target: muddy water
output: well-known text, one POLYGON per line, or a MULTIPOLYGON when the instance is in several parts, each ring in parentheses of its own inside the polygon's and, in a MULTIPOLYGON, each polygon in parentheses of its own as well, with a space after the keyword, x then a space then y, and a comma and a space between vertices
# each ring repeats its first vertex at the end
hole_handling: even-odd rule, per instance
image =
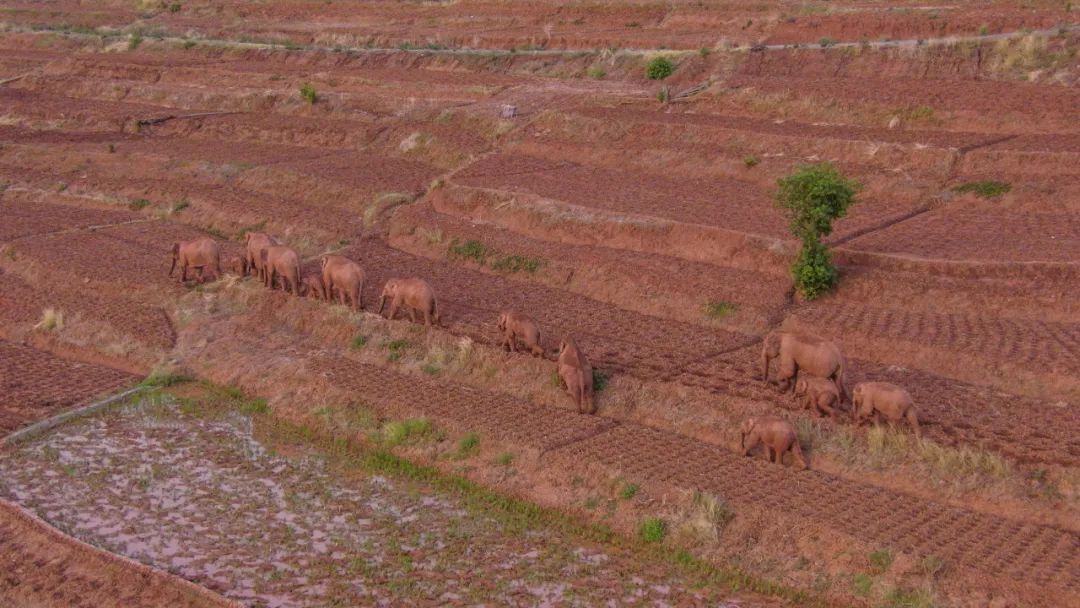
POLYGON ((552 530, 520 532, 506 531, 496 519, 467 512, 459 503, 423 485, 375 476, 342 478, 315 455, 282 457, 274 454, 253 437, 252 420, 239 414, 203 416, 160 398, 64 426, 0 460, 0 495, 14 500, 75 537, 179 575, 252 606, 397 605, 671 605, 752 606, 761 604, 725 595, 721 590, 698 586, 662 565, 644 564, 630 556, 583 543, 552 530))

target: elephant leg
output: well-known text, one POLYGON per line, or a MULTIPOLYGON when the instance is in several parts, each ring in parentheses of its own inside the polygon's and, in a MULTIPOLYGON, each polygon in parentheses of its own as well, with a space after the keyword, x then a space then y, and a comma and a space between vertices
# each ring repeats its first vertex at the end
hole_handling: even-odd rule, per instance
POLYGON ((517 341, 517 336, 514 334, 510 334, 507 339, 508 349, 509 351, 514 353, 518 352, 517 341))
POLYGON ((393 320, 400 305, 402 300, 400 296, 395 296, 392 301, 390 307, 388 319, 393 320))
POLYGON ((352 307, 354 311, 358 311, 362 308, 360 300, 361 295, 359 289, 354 289, 351 293, 352 307))
POLYGON ((416 309, 409 306, 408 310, 411 323, 417 323, 416 309))

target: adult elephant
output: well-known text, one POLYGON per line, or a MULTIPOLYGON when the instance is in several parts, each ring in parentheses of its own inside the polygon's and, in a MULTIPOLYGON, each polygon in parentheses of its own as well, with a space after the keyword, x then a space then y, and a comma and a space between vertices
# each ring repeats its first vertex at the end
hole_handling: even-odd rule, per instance
POLYGON ((263 249, 281 244, 275 238, 265 233, 257 232, 247 232, 245 235, 245 251, 243 259, 243 267, 241 276, 246 276, 250 272, 254 273, 259 279, 265 282, 264 270, 260 256, 260 253, 263 249))
POLYGON ((792 381, 800 370, 817 377, 832 379, 835 383, 842 400, 850 401, 850 396, 844 383, 845 377, 846 360, 836 343, 809 334, 781 331, 773 331, 766 336, 761 353, 762 371, 762 379, 767 382, 769 378, 769 364, 774 359, 779 359, 778 380, 781 390, 787 390, 793 386, 792 381))
POLYGON ((333 300, 335 288, 339 291, 339 303, 344 304, 348 301, 353 310, 363 310, 362 292, 366 274, 357 262, 340 255, 326 255, 321 258, 322 279, 327 300, 333 300))
POLYGON ((183 284, 187 279, 187 269, 198 269, 200 281, 204 279, 208 268, 213 276, 221 276, 220 249, 216 241, 210 238, 202 237, 191 241, 174 243, 171 250, 172 254, 172 262, 169 273, 170 278, 179 263, 181 272, 180 280, 183 284))
POLYGON ((408 310, 412 321, 417 322, 417 312, 422 313, 425 325, 439 324, 441 320, 436 297, 434 291, 426 281, 418 278, 391 278, 385 284, 380 298, 379 315, 383 310, 388 298, 391 302, 387 318, 393 320, 400 307, 404 305, 408 310))
POLYGON ((300 297, 300 271, 299 258, 295 251, 285 246, 275 245, 260 250, 260 259, 266 287, 273 289, 277 278, 281 277, 283 284, 283 288, 300 297))

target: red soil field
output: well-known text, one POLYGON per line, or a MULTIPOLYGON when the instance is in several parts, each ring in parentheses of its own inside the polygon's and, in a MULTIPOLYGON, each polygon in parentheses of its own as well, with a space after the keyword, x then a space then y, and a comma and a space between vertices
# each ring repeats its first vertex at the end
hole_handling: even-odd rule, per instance
POLYGON ((87 402, 94 397, 109 393, 134 382, 136 378, 128 374, 97 365, 69 361, 29 347, 0 340, 0 432, 6 434, 21 427, 56 414, 74 406, 87 402))
POLYGON ((211 608, 233 606, 230 602, 176 578, 117 557, 63 535, 8 501, 0 501, 0 568, 5 574, 0 583, 0 601, 9 606, 52 608, 155 608, 165 605, 181 608, 211 608))

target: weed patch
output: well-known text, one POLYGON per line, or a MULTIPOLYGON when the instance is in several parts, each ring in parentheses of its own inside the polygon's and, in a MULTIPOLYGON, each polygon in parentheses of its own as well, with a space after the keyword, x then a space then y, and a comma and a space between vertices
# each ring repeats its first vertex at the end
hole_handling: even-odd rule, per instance
POLYGON ((737 306, 732 303, 721 301, 717 301, 713 302, 709 302, 704 305, 704 314, 709 318, 718 320, 726 317, 733 313, 737 310, 737 306))
POLYGON ((309 83, 305 83, 300 87, 299 91, 301 98, 309 104, 315 104, 318 100, 318 94, 314 86, 309 83))
POLYGON ((145 208, 153 204, 148 200, 144 198, 133 199, 129 204, 129 208, 133 210, 140 210, 145 208))
POLYGON ((675 71, 675 66, 669 58, 662 57, 656 57, 649 61, 646 66, 646 75, 649 80, 662 80, 670 76, 675 71))
POLYGON ((447 258, 456 261, 470 261, 482 266, 487 265, 492 271, 511 273, 526 272, 531 274, 536 272, 545 264, 542 259, 517 255, 505 254, 491 248, 478 240, 472 239, 464 241, 453 239, 448 246, 447 258))
POLYGON ((1007 193, 1011 190, 1011 185, 1007 183, 996 181, 981 181, 977 182, 969 182, 955 186, 952 190, 957 193, 971 193, 978 197, 986 199, 995 198, 1007 193))
POLYGON ((667 524, 661 518, 648 518, 642 522, 639 528, 639 536, 644 543, 657 543, 663 540, 667 533, 667 524))
POLYGON ((630 500, 634 498, 639 492, 639 488, 638 484, 632 483, 626 483, 622 488, 619 493, 620 498, 626 500, 630 500))

